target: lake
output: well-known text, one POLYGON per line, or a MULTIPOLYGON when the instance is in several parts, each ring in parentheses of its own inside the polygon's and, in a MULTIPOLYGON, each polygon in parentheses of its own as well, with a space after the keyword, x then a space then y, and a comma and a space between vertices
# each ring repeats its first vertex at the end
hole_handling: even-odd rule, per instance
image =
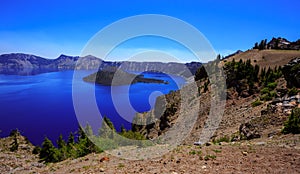
MULTIPOLYGON (((58 136, 62 134, 66 140, 69 133, 77 131, 78 127, 78 122, 74 110, 72 98, 73 71, 60 71, 27 76, 13 75, 4 75, 0 74, 0 126, 0 137, 8 136, 10 131, 16 128, 34 144, 40 145, 46 135, 49 138, 53 141, 57 140, 58 136)), ((95 93, 97 105, 101 114, 109 117, 118 131, 123 124, 127 130, 131 128, 131 121, 136 112, 142 112, 149 111, 154 105, 157 95, 169 93, 172 90, 176 90, 185 84, 185 80, 179 76, 148 72, 141 73, 146 77, 164 80, 170 82, 167 84, 143 83, 139 83, 128 86, 116 86, 114 91, 121 91, 115 94, 119 101, 125 100, 125 97, 129 96, 129 100, 135 111, 130 110, 124 115, 120 116, 113 104, 110 86, 95 85, 95 93), (129 86, 129 92, 122 92, 123 89, 128 89, 129 86)), ((82 79, 75 79, 75 82, 83 88, 90 88, 93 84, 84 82, 82 79)), ((92 71, 78 71, 79 76, 83 77, 92 73, 92 71)))

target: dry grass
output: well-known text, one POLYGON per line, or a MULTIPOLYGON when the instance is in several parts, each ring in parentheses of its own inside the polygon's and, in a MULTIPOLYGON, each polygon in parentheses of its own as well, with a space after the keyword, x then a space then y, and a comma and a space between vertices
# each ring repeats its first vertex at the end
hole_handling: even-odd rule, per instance
POLYGON ((246 59, 251 59, 252 64, 258 64, 261 68, 266 67, 270 67, 272 68, 276 66, 282 66, 286 64, 292 59, 298 57, 300 57, 300 51, 294 50, 260 50, 262 51, 256 50, 249 50, 242 53, 235 55, 224 60, 222 61, 225 62, 229 62, 235 59, 235 61, 239 61, 241 59, 244 61, 248 60, 246 59))

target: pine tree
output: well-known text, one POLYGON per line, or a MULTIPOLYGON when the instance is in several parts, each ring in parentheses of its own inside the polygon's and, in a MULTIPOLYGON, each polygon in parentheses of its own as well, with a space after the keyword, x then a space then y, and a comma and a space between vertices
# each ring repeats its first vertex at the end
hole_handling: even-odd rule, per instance
POLYGON ((198 69, 195 74, 195 81, 196 81, 207 78, 208 76, 208 75, 204 66, 203 65, 199 68, 198 69))
POLYGON ((99 132, 99 136, 101 136, 103 138, 113 138, 113 135, 115 131, 114 125, 113 124, 108 117, 104 116, 103 120, 102 121, 102 125, 98 132, 99 132))
POLYGON ((259 48, 258 43, 259 42, 256 42, 253 48, 254 49, 258 49, 259 48))
POLYGON ((75 140, 74 135, 71 131, 70 134, 68 138, 67 145, 70 145, 68 146, 73 145, 75 144, 75 140))
POLYGON ((48 163, 49 162, 58 162, 59 160, 59 153, 52 143, 51 140, 49 140, 46 136, 42 144, 42 148, 39 155, 40 159, 41 159, 46 162, 48 163))
POLYGON ((219 53, 217 56, 217 61, 218 63, 221 59, 221 55, 219 53))
POLYGON ((84 132, 82 128, 80 126, 79 129, 79 136, 78 143, 76 145, 77 151, 77 155, 81 157, 93 152, 101 152, 99 148, 90 140, 90 138, 94 138, 93 136, 91 127, 88 124, 85 129, 87 130, 84 132), (86 132, 90 132, 90 136, 86 136, 86 132))
POLYGON ((67 145, 66 147, 66 142, 64 140, 62 135, 60 135, 58 140, 57 141, 58 146, 60 154, 59 152, 59 161, 61 161, 67 159, 69 157, 68 150, 67 145))
POLYGON ((282 131, 282 132, 286 134, 288 133, 299 134, 300 132, 300 110, 299 108, 295 108, 297 109, 292 110, 292 112, 287 121, 285 122, 284 127, 282 131))
POLYGON ((91 137, 93 136, 93 132, 92 128, 88 123, 85 128, 85 132, 86 136, 91 137))
POLYGON ((16 135, 15 135, 12 143, 11 144, 10 151, 15 152, 13 151, 17 151, 19 146, 18 140, 16 135))
POLYGON ((113 124, 108 117, 106 117, 105 115, 104 120, 107 125, 111 130, 115 131, 115 128, 113 124))
POLYGON ((57 144, 59 149, 64 148, 62 147, 66 146, 66 144, 64 140, 63 141, 63 137, 61 133, 58 140, 57 139, 57 144))

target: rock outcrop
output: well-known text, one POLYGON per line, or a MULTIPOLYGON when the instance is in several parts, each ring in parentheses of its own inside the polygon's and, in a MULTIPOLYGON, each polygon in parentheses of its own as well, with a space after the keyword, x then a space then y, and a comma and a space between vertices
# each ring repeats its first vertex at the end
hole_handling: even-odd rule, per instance
POLYGON ((279 37, 277 38, 272 38, 272 40, 267 44, 267 48, 272 49, 291 50, 300 50, 300 39, 294 42, 288 41, 288 40, 284 38, 279 37))
POLYGON ((296 58, 292 60, 289 63, 283 67, 282 71, 285 78, 287 82, 288 87, 295 87, 299 88, 300 86, 300 58, 296 58))

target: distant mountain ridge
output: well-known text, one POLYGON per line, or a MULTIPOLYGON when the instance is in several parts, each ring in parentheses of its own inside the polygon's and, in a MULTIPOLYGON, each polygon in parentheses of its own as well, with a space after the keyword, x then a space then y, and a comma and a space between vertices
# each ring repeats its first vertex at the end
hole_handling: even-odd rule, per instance
POLYGON ((69 70, 77 69, 78 70, 92 70, 101 69, 108 66, 112 66, 119 67, 124 70, 131 71, 158 71, 170 74, 180 75, 185 77, 189 77, 194 74, 198 68, 202 65, 200 62, 192 62, 183 64, 171 62, 172 63, 152 62, 141 62, 119 61, 114 62, 106 61, 91 55, 82 57, 77 56, 73 56, 61 55, 55 59, 49 59, 38 56, 28 54, 18 53, 13 53, 9 54, 4 54, 0 55, 0 74, 17 74, 22 75, 37 74, 47 72, 69 70))

